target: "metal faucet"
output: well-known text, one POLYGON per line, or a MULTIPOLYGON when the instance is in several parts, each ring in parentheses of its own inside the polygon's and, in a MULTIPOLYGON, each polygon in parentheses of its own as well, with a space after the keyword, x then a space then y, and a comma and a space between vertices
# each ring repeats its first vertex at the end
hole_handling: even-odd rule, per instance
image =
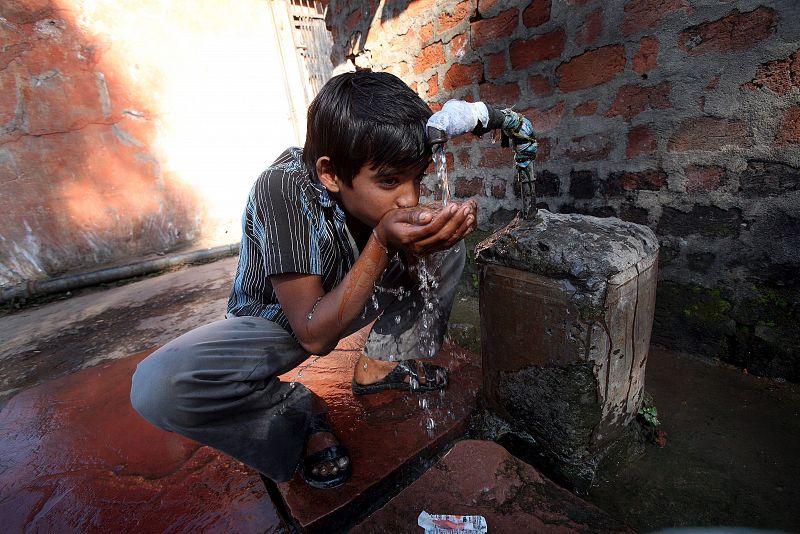
POLYGON ((538 147, 531 122, 522 115, 508 108, 504 109, 495 108, 482 102, 474 103, 452 100, 445 103, 442 109, 432 115, 428 121, 426 130, 428 141, 434 148, 445 143, 449 139, 470 132, 477 136, 499 129, 501 133, 501 146, 505 147, 512 146, 515 153, 514 161, 517 172, 517 181, 520 186, 523 219, 530 220, 536 216, 535 178, 532 172, 532 161, 535 159, 538 147))

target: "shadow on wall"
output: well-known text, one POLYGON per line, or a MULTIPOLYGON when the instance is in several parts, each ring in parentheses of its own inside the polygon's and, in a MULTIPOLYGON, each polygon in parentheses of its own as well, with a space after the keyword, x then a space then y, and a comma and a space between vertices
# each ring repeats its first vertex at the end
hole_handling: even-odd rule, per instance
POLYGON ((261 1, 247 0, 224 6, 210 0, 182 5, 128 1, 86 3, 75 0, 7 0, 0 5, 0 205, 0 287, 63 272, 173 248, 203 237, 212 244, 237 242, 239 221, 249 186, 266 164, 292 142, 285 90, 278 65, 268 10, 261 1))

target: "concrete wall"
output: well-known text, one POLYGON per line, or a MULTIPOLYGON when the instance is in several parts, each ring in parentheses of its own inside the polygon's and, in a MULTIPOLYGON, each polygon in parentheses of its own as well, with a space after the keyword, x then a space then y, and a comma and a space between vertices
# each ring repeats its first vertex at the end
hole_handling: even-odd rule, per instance
POLYGON ((239 240, 239 221, 249 187, 261 170, 287 146, 298 143, 292 124, 270 4, 261 0, 214 1, 122 0, 3 0, 0 4, 0 262, 0 287, 76 269, 166 250, 191 242, 215 245, 239 240))
MULTIPOLYGON (((470 0, 366 1, 354 2, 330 1, 328 23, 335 37, 333 63, 352 62, 356 67, 391 71, 406 80, 436 110, 450 97, 513 106, 532 119, 540 138, 537 191, 542 205, 553 211, 612 216, 648 225, 659 234, 662 253, 654 341, 729 361, 754 373, 800 380, 800 337, 796 327, 800 319, 800 190, 800 4, 794 0, 637 0, 606 2, 599 0, 549 0, 501 1, 470 0)), ((483 226, 498 225, 518 208, 510 151, 493 144, 488 138, 479 141, 463 138, 450 143, 449 166, 456 196, 478 198, 483 226)))

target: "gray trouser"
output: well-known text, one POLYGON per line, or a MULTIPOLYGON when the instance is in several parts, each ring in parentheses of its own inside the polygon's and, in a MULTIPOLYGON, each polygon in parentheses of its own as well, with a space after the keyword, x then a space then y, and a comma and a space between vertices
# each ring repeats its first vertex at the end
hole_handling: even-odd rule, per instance
MULTIPOLYGON (((303 451, 312 407, 312 393, 301 384, 282 382, 276 377, 300 365, 309 355, 288 332, 276 324, 260 317, 230 317, 190 331, 155 351, 138 365, 132 380, 131 401, 137 412, 154 425, 216 448, 251 466, 276 482, 291 479, 303 451)), ((348 329, 349 334, 376 320, 365 346, 365 354, 372 359, 395 360, 433 356, 440 349, 465 259, 465 246, 463 242, 440 255, 431 307, 423 301, 419 281, 395 259, 387 269, 363 313, 348 329)))

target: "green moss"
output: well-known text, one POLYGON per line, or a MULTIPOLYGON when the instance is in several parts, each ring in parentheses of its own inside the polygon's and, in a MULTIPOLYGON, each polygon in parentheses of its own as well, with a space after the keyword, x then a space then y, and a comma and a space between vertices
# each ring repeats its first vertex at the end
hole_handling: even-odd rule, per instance
POLYGON ((695 285, 689 287, 690 292, 696 297, 689 300, 688 306, 684 307, 682 312, 685 317, 694 319, 703 322, 713 322, 727 319, 729 313, 733 307, 731 302, 723 297, 722 293, 718 288, 710 289, 695 285))

